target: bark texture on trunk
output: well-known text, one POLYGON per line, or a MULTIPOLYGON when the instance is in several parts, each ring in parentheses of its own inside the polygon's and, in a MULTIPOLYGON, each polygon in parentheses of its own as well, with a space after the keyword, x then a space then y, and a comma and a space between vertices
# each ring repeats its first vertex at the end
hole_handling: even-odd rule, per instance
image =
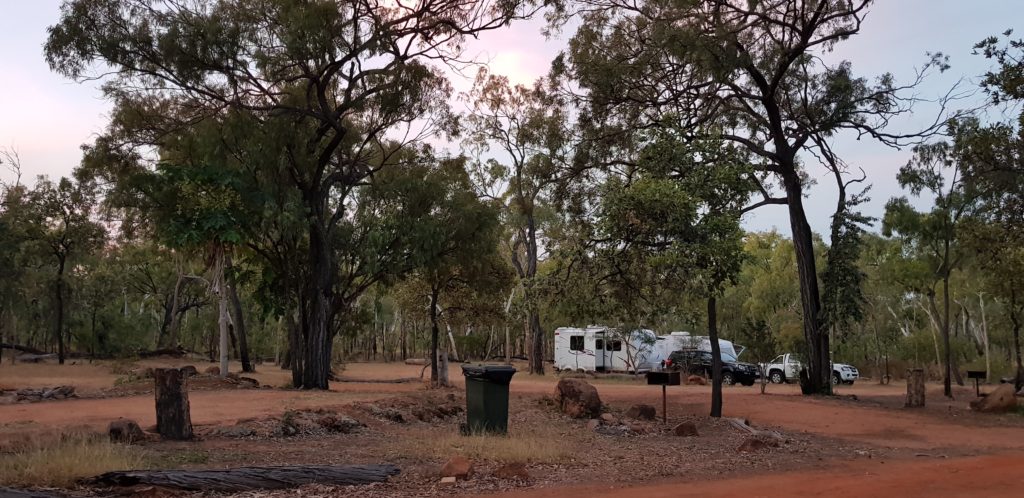
POLYGON ((66 355, 64 339, 64 315, 65 311, 64 300, 64 273, 66 260, 63 256, 59 258, 58 270, 55 285, 55 290, 56 306, 57 310, 55 336, 57 342, 58 354, 58 361, 60 365, 64 364, 66 355))
POLYGON ((944 355, 944 394, 948 399, 953 397, 951 388, 952 376, 952 357, 950 339, 950 308, 949 285, 949 279, 948 276, 943 279, 943 313, 942 328, 944 355))
POLYGON ((157 429, 162 438, 172 440, 187 440, 193 438, 193 429, 190 417, 190 408, 188 394, 188 376, 183 370, 172 368, 159 368, 154 370, 154 377, 156 409, 157 429))
POLYGON ((302 361, 300 377, 297 387, 305 389, 327 389, 330 376, 330 342, 332 338, 330 332, 330 323, 332 296, 331 278, 333 270, 331 262, 330 249, 325 228, 314 222, 310 232, 310 269, 311 273, 306 289, 305 312, 302 317, 302 361))
POLYGON ((233 275, 231 258, 228 256, 226 262, 228 273, 227 284, 231 305, 231 315, 238 341, 238 352, 242 367, 242 372, 250 373, 255 371, 250 359, 247 336, 247 330, 245 324, 243 310, 237 289, 237 283, 233 275))
POLYGON ((783 175, 799 280, 804 338, 809 348, 809 363, 806 392, 830 395, 831 389, 828 335, 821 330, 821 309, 813 242, 813 236, 802 203, 802 184, 793 167, 791 173, 783 175))
POLYGON ((718 340, 717 323, 717 307, 716 298, 712 296, 707 299, 708 333, 708 337, 711 344, 712 362, 712 392, 710 416, 717 418, 722 417, 722 365, 720 344, 718 340))
POLYGON ((909 408, 925 406, 925 373, 923 369, 907 369, 907 392, 905 406, 909 408))
POLYGON ((431 362, 430 366, 431 370, 431 384, 435 386, 439 385, 440 378, 439 377, 439 330, 437 312, 438 290, 432 288, 430 298, 430 305, 429 314, 431 325, 431 362))
POLYGON ((385 481, 391 476, 399 474, 399 469, 392 465, 298 465, 292 466, 248 467, 218 469, 114 471, 87 480, 90 484, 108 487, 117 486, 155 486, 172 490, 205 491, 232 493, 264 489, 281 489, 297 487, 312 483, 338 486, 361 485, 385 481))

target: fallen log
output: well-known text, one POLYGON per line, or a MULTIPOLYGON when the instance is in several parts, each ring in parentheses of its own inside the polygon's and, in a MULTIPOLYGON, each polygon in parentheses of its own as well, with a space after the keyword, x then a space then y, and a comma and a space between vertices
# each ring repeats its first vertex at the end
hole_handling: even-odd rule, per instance
POLYGON ((44 360, 57 358, 57 354, 53 353, 43 354, 23 354, 19 355, 15 358, 16 362, 25 363, 37 363, 44 360))
POLYGON ((356 379, 338 378, 334 380, 335 382, 350 383, 362 383, 385 384, 399 384, 417 382, 421 380, 420 378, 412 377, 405 377, 407 378, 387 379, 356 379))
POLYGON ((726 418, 727 421, 736 428, 749 434, 756 437, 763 437, 773 439, 781 442, 785 441, 785 437, 775 431, 764 430, 760 430, 750 426, 748 420, 739 418, 726 418))
POLYGON ((60 498, 66 495, 54 494, 50 492, 37 491, 23 490, 4 487, 0 487, 0 498, 60 498))
POLYGON ((15 344, 9 343, 0 343, 0 349, 10 349, 18 351, 25 353, 36 355, 41 355, 46 354, 44 351, 34 348, 22 345, 15 344))
POLYGON ((341 466, 319 465, 294 466, 243 467, 228 469, 190 470, 115 471, 84 480, 85 484, 109 487, 123 487, 141 485, 149 485, 191 491, 237 492, 264 489, 284 489, 309 484, 342 485, 359 485, 386 481, 390 476, 397 475, 400 471, 395 465, 353 465, 341 466))
POLYGON ((189 352, 179 346, 175 348, 164 348, 147 351, 139 351, 137 355, 141 358, 147 358, 159 356, 170 356, 179 358, 184 356, 189 352))

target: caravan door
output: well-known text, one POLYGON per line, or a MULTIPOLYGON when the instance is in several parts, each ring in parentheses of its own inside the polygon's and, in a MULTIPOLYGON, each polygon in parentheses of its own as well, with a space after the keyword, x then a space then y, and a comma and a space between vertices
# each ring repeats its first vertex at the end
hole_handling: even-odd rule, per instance
POLYGON ((606 349, 604 331, 597 331, 592 334, 594 344, 593 348, 595 365, 595 371, 600 372, 608 371, 607 370, 610 365, 611 360, 606 349))

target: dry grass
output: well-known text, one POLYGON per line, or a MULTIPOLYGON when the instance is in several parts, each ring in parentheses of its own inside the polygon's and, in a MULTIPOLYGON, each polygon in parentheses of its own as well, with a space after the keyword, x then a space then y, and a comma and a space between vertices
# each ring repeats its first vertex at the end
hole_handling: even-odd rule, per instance
POLYGON ((554 463, 561 462, 573 457, 576 452, 571 443, 567 443, 566 437, 550 427, 536 427, 526 430, 512 430, 508 436, 486 435, 476 435, 466 436, 456 433, 448 433, 424 439, 409 447, 423 457, 445 459, 457 454, 462 455, 472 460, 484 460, 505 463, 554 463))
POLYGON ((114 470, 129 470, 144 467, 144 452, 139 448, 114 444, 97 435, 71 434, 54 441, 31 444, 12 453, 0 455, 0 485, 51 487, 71 487, 77 480, 114 470))

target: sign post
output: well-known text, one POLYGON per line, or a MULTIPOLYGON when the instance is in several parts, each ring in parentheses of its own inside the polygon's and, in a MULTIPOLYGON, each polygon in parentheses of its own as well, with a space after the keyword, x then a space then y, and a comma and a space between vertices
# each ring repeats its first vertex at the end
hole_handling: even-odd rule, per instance
POLYGON ((679 371, 665 372, 653 372, 646 373, 647 385, 660 385, 662 388, 662 407, 663 422, 667 423, 667 386, 672 385, 681 385, 681 375, 679 371))

